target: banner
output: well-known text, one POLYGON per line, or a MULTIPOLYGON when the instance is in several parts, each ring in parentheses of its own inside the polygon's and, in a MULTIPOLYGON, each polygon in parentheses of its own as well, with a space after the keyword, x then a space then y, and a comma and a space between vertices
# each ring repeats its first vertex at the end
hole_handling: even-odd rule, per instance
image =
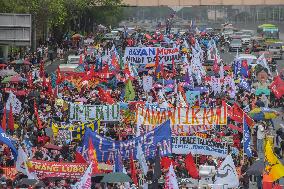
POLYGON ((9 112, 10 110, 10 105, 11 105, 13 113, 15 114, 19 114, 22 108, 21 105, 22 104, 19 99, 17 99, 16 95, 11 92, 9 95, 9 97, 6 103, 6 108, 9 112))
POLYGON ((144 118, 143 125, 158 125, 169 119, 170 119, 171 123, 171 125, 226 125, 227 123, 227 109, 226 105, 221 107, 213 108, 196 108, 182 107, 178 107, 167 110, 163 110, 158 108, 156 109, 152 109, 139 107, 136 116, 136 122, 138 117, 138 116, 142 116, 144 118))
POLYGON ((136 64, 144 64, 155 63, 156 59, 156 55, 158 52, 159 59, 159 63, 162 64, 162 63, 167 64, 172 64, 173 57, 175 62, 179 62, 179 48, 169 48, 149 47, 145 47, 141 48, 137 47, 126 47, 124 56, 125 62, 136 64))
POLYGON ((171 135, 170 122, 166 121, 161 125, 153 130, 149 132, 144 135, 125 141, 116 141, 99 135, 95 132, 93 132, 89 129, 86 130, 83 142, 83 146, 80 151, 84 157, 87 157, 88 152, 89 138, 91 137, 96 151, 97 153, 97 157, 98 161, 102 161, 106 162, 107 160, 114 162, 116 155, 116 153, 120 152, 123 159, 129 159, 131 154, 136 158, 138 144, 141 144, 146 159, 148 158, 155 157, 155 154, 158 143, 160 146, 161 154, 162 156, 171 154, 172 147, 171 144, 171 135))
POLYGON ((172 153, 179 154, 187 154, 189 153, 203 155, 211 155, 215 157, 226 157, 228 152, 228 150, 227 143, 221 142, 216 142, 211 139, 206 139, 195 136, 172 136, 172 153))
POLYGON ((15 179, 17 174, 18 174, 18 172, 15 167, 0 167, 0 169, 4 170, 3 171, 3 175, 8 179, 14 180, 15 179))
POLYGON ((72 121, 81 121, 96 120, 98 119, 102 121, 119 121, 120 117, 120 113, 119 104, 113 105, 82 105, 78 104, 70 103, 69 112, 69 120, 72 121))
POLYGON ((30 171, 35 172, 37 176, 42 178, 51 177, 73 178, 77 179, 81 177, 84 173, 86 170, 88 166, 88 164, 76 163, 68 163, 50 162, 38 160, 30 160, 27 164, 30 171))

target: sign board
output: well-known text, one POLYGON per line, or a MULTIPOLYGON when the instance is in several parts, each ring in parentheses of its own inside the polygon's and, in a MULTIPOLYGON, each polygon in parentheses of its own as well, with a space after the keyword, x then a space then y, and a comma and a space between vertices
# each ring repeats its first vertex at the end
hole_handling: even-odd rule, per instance
POLYGON ((1 19, 0 26, 0 44, 5 45, 26 46, 30 46, 31 44, 31 28, 32 24, 31 19, 31 15, 29 14, 11 14, 1 13, 0 16, 0 21, 1 19))

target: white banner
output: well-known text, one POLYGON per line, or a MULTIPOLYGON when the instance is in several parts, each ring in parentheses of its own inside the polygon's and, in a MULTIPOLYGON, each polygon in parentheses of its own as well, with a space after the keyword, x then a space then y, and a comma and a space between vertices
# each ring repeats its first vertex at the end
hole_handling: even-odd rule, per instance
POLYGON ((13 114, 19 114, 20 112, 22 107, 21 106, 22 103, 17 99, 16 95, 15 95, 11 92, 9 95, 9 97, 6 103, 6 108, 9 112, 10 110, 10 103, 12 107, 13 114))
POLYGON ((83 121, 94 120, 98 119, 101 121, 119 121, 120 117, 120 109, 119 104, 113 105, 82 105, 78 104, 70 103, 69 112, 69 120, 72 121, 83 121))
POLYGON ((125 62, 136 64, 142 64, 155 63, 157 54, 158 52, 159 59, 159 63, 162 64, 162 63, 167 64, 171 64, 173 57, 175 62, 179 62, 180 58, 179 57, 179 49, 177 48, 169 48, 149 47, 145 47, 141 48, 137 47, 126 47, 124 56, 125 62))
POLYGON ((172 153, 179 154, 187 154, 189 153, 203 155, 211 155, 215 157, 223 157, 223 158, 227 156, 228 150, 227 143, 214 141, 211 139, 206 139, 195 136, 172 136, 172 153))

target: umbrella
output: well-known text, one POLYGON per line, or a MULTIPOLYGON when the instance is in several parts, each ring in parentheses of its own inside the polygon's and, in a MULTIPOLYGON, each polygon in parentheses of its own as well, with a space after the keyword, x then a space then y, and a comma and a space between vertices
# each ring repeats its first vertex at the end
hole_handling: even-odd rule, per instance
POLYGON ((258 120, 265 120, 265 119, 267 120, 276 118, 279 114, 278 112, 272 109, 263 107, 259 107, 261 108, 254 108, 251 112, 250 110, 249 115, 253 118, 251 119, 258 120))
POLYGON ((265 165, 263 160, 258 160, 256 161, 248 168, 247 173, 249 175, 253 175, 258 176, 262 175, 263 171, 264 171, 265 165))
POLYGON ((95 181, 95 183, 100 183, 101 182, 103 178, 106 174, 97 174, 92 176, 92 181, 95 181))
POLYGON ((87 102, 87 99, 83 97, 77 99, 74 101, 81 102, 87 102))
POLYGON ((132 182, 132 180, 127 174, 120 172, 113 172, 115 173, 110 173, 104 176, 102 180, 100 181, 103 183, 115 183, 122 182, 120 183, 127 182, 132 182))
POLYGON ((19 74, 12 69, 10 69, 6 70, 8 69, 2 69, 4 70, 0 70, 0 75, 1 77, 10 76, 16 75, 19 74))
POLYGON ((27 80, 26 79, 21 77, 20 75, 13 75, 15 76, 11 76, 5 77, 2 81, 2 83, 14 82, 18 83, 16 82, 26 82, 27 80))
POLYGON ((150 64, 146 64, 145 68, 151 68, 155 66, 155 63, 148 63, 150 64))
POLYGON ((22 64, 31 65, 31 63, 29 61, 21 59, 17 59, 19 60, 15 60, 10 63, 13 64, 22 64))
POLYGON ((74 38, 79 38, 83 37, 83 36, 79 34, 75 34, 71 37, 74 38))
POLYGON ((45 148, 53 150, 61 150, 62 148, 53 144, 48 144, 44 145, 44 147, 45 148))

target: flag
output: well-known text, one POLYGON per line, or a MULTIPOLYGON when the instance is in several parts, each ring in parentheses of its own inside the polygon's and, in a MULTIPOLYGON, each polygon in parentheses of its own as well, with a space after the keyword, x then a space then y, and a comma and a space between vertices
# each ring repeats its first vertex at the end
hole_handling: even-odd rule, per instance
POLYGON ((116 56, 115 53, 113 53, 111 61, 112 66, 116 69, 114 70, 120 70, 119 61, 118 61, 116 56))
POLYGON ((29 71, 29 73, 27 73, 27 83, 29 87, 32 87, 33 84, 32 75, 29 71))
POLYGON ((244 77, 247 78, 249 75, 248 71, 249 71, 247 60, 243 60, 241 64, 240 74, 244 77))
POLYGON ((44 63, 42 60, 40 63, 39 76, 42 77, 43 77, 45 73, 44 72, 44 63))
POLYGON ((177 178, 173 168, 173 165, 171 164, 168 172, 166 176, 165 187, 165 189, 179 189, 177 178))
POLYGON ((123 172, 123 162, 121 154, 122 153, 118 150, 116 154, 115 160, 114 164, 115 162, 114 166, 114 170, 113 168, 114 172, 123 172))
POLYGON ((244 116, 243 121, 243 141, 244 149, 244 153, 246 153, 248 157, 252 157, 251 142, 250 133, 247 122, 244 116))
POLYGON ((214 58, 213 70, 216 74, 217 73, 219 72, 219 68, 217 56, 216 54, 214 58))
POLYGON ((88 154, 89 160, 93 166, 93 174, 99 173, 98 164, 97 158, 96 151, 94 148, 92 141, 92 140, 90 137, 89 139, 88 154))
MULTIPOLYGON (((176 71, 175 64, 174 55, 172 58, 172 65, 173 77, 176 76, 176 71)), ((184 41, 186 42, 186 40, 184 41)), ((186 43, 186 44, 187 44, 188 43, 186 43)))
POLYGON ((132 82, 129 78, 125 86, 125 99, 126 103, 128 101, 133 101, 135 98, 135 92, 133 87, 132 82))
POLYGON ((161 169, 160 160, 161 162, 160 157, 160 150, 158 146, 157 149, 155 159, 154 171, 152 180, 153 184, 153 188, 157 188, 158 186, 158 181, 160 178, 162 174, 161 169))
POLYGON ((75 185, 71 186, 72 189, 91 189, 92 181, 91 183, 92 173, 92 167, 93 167, 92 163, 91 163, 86 170, 84 174, 80 179, 75 185))
POLYGON ((98 94, 100 98, 100 100, 109 104, 114 104, 115 102, 113 98, 111 97, 109 93, 108 93, 100 87, 98 87, 98 94))
POLYGON ((12 141, 9 137, 2 129, 1 127, 0 129, 0 142, 6 144, 11 150, 14 157, 15 159, 17 156, 17 150, 13 143, 12 142, 12 141))
POLYGON ((237 172, 232 158, 231 155, 228 155, 222 163, 218 169, 216 175, 214 184, 218 184, 226 186, 225 187, 225 189, 230 188, 237 188, 239 185, 239 181, 237 172))
POLYGON ((83 62, 84 64, 82 55, 81 53, 79 60, 79 64, 83 64, 83 62))
POLYGON ((22 108, 21 105, 22 104, 20 100, 16 97, 16 95, 11 92, 10 91, 9 97, 6 103, 6 110, 10 111, 10 108, 12 108, 13 114, 18 114, 20 113, 22 108))
POLYGON ((75 162, 78 163, 87 163, 83 156, 78 152, 76 150, 75 155, 75 162))
POLYGON ((8 128, 12 131, 14 131, 14 123, 13 110, 11 102, 10 105, 10 109, 9 113, 8 128))
POLYGON ((193 157, 191 153, 190 153, 186 156, 185 161, 185 165, 188 172, 191 177, 195 179, 199 179, 199 173, 195 163, 193 157))
POLYGON ((58 85, 62 82, 62 78, 60 70, 60 69, 59 65, 56 71, 57 75, 56 80, 56 85, 58 85))
POLYGON ((281 98, 284 94, 284 82, 281 78, 280 76, 276 76, 273 80, 273 81, 270 86, 271 91, 273 92, 277 99, 278 97, 278 99, 281 98))
POLYGON ((146 161, 142 148, 141 144, 139 143, 137 148, 137 152, 136 157, 138 160, 140 164, 142 170, 145 176, 147 175, 148 170, 148 166, 146 162, 146 161))
POLYGON ((37 176, 33 173, 30 172, 27 165, 28 161, 28 157, 26 153, 22 148, 20 145, 18 149, 18 154, 16 164, 16 170, 23 173, 24 174, 28 176, 28 179, 37 179, 37 176))
POLYGON ((7 126, 6 123, 7 125, 6 120, 6 115, 7 117, 6 112, 7 114, 6 110, 6 106, 4 103, 3 115, 2 119, 1 126, 4 132, 6 132, 6 128, 7 126))
POLYGON ((133 155, 131 155, 130 160, 130 165, 131 173, 131 177, 133 181, 133 183, 137 186, 138 186, 137 173, 137 172, 133 158, 133 155))
POLYGON ((171 164, 175 165, 174 159, 173 161, 171 158, 167 157, 162 157, 161 160, 161 167, 165 169, 169 169, 169 168, 171 164))
POLYGON ((157 47, 156 51, 155 64, 155 74, 156 76, 158 72, 159 62, 159 50, 157 47))
POLYGON ((260 65, 268 70, 268 72, 271 76, 271 72, 267 63, 266 59, 264 55, 264 53, 262 53, 262 55, 258 57, 257 61, 256 59, 256 64, 260 65))
POLYGON ((265 169, 265 173, 271 177, 272 181, 273 182, 283 177, 284 177, 284 167, 283 165, 273 152, 272 147, 269 140, 266 140, 265 153, 265 163, 266 165, 265 169))
POLYGON ((243 111, 239 106, 237 103, 234 103, 232 107, 232 110, 230 118, 235 121, 241 123, 243 122, 243 116, 244 112, 243 111))
POLYGON ((251 89, 250 85, 246 79, 242 78, 240 80, 239 87, 244 89, 245 90, 250 92, 251 90, 251 89))
POLYGON ((37 120, 38 128, 39 130, 42 129, 42 123, 39 116, 38 112, 38 108, 35 99, 34 101, 34 113, 35 117, 37 120))

